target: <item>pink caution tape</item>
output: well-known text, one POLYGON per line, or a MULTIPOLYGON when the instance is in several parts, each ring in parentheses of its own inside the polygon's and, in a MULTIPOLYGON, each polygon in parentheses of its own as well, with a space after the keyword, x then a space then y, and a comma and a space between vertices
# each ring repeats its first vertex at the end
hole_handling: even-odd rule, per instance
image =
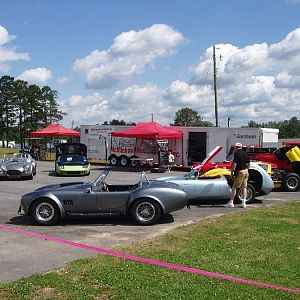
POLYGON ((252 285, 285 291, 295 293, 300 293, 300 289, 290 288, 274 285, 253 281, 230 276, 198 269, 188 267, 145 258, 127 254, 107 249, 96 247, 74 242, 54 237, 41 234, 20 229, 4 225, 0 225, 0 228, 19 233, 58 243, 72 246, 83 249, 113 256, 127 259, 135 261, 167 268, 174 269, 186 272, 227 280, 252 285))

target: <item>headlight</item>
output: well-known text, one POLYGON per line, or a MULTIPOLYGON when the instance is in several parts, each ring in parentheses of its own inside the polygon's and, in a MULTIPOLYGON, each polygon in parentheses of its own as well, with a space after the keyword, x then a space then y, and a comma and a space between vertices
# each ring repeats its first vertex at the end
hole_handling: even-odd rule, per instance
POLYGON ((83 165, 83 168, 88 168, 90 166, 88 165, 83 165))
POLYGON ((60 170, 61 169, 64 169, 64 165, 59 165, 60 170))
POLYGON ((267 172, 268 172, 268 165, 264 164, 260 164, 261 167, 267 172))
POLYGON ((30 165, 24 165, 24 169, 25 171, 29 171, 31 167, 30 165))

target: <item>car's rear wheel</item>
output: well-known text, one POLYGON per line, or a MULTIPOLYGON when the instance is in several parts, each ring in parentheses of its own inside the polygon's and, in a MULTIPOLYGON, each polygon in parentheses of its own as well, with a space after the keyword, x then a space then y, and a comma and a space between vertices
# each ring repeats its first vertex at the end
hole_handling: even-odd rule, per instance
POLYGON ((143 225, 151 225, 157 223, 161 217, 162 213, 162 210, 159 204, 155 201, 151 199, 140 199, 135 201, 132 205, 130 210, 130 214, 136 224, 143 225))
POLYGON ((298 174, 294 173, 289 173, 284 176, 282 184, 285 191, 294 192, 299 190, 300 182, 300 178, 298 174))
POLYGON ((56 203, 50 199, 44 198, 35 201, 32 205, 30 212, 31 215, 39 225, 53 225, 57 224, 60 218, 60 212, 58 207, 56 203))
MULTIPOLYGON (((246 190, 247 190, 246 199, 246 203, 249 203, 254 202, 256 194, 256 190, 254 186, 250 183, 248 183, 246 190)), ((241 202, 243 199, 243 190, 241 189, 239 189, 237 193, 237 200, 241 202)))

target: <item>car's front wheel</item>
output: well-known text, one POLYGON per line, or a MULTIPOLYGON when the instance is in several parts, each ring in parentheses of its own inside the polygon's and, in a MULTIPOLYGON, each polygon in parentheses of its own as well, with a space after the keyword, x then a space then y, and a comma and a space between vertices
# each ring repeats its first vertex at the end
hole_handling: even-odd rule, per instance
POLYGON ((162 210, 159 204, 155 201, 151 199, 140 199, 135 201, 132 205, 130 210, 130 214, 135 223, 141 225, 151 225, 157 223, 161 217, 162 213, 162 210))
POLYGON ((50 199, 44 198, 35 201, 32 205, 30 212, 31 215, 39 225, 53 225, 57 224, 60 218, 60 212, 58 207, 56 203, 50 199))

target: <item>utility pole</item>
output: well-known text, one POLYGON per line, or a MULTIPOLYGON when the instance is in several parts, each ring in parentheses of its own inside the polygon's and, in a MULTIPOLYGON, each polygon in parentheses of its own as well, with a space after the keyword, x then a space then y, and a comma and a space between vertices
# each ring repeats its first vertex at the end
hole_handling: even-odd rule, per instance
POLYGON ((231 119, 229 116, 227 120, 228 128, 230 127, 230 123, 231 119))
POLYGON ((217 76, 216 63, 215 46, 213 46, 213 59, 214 75, 214 89, 215 105, 215 111, 216 127, 218 127, 219 126, 218 121, 218 111, 217 94, 217 76))

